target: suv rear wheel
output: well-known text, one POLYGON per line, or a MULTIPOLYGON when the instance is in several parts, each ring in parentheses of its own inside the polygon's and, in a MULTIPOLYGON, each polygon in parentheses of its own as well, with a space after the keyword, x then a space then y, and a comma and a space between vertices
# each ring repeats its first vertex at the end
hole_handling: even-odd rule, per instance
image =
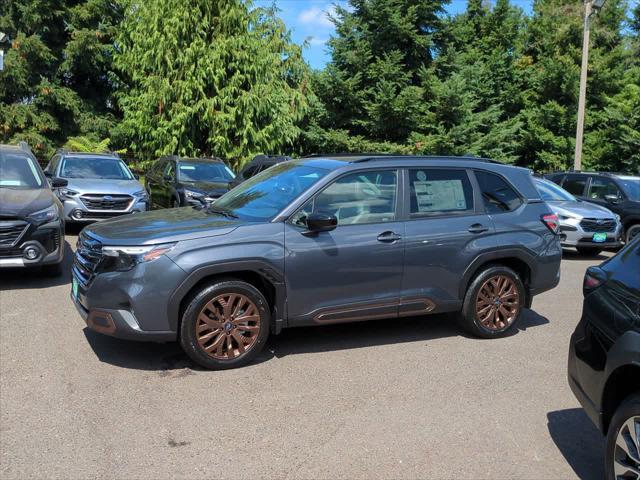
POLYGON ((516 324, 520 318, 522 310, 525 304, 525 291, 523 283, 518 274, 508 267, 500 265, 493 265, 487 267, 478 274, 471 283, 466 293, 460 320, 463 327, 471 333, 482 338, 493 338, 505 336, 516 324))
POLYGON ((183 316, 180 332, 180 342, 183 349, 192 360, 202 367, 215 370, 236 368, 247 364, 260 353, 269 335, 270 321, 270 311, 267 301, 260 291, 248 283, 236 280, 223 280, 201 290, 189 303, 183 316))
POLYGON ((625 399, 615 412, 608 429, 605 456, 605 470, 607 479, 640 479, 640 392, 625 399))
POLYGON ((636 236, 640 235, 640 224, 636 224, 628 227, 626 233, 626 243, 630 243, 636 236))

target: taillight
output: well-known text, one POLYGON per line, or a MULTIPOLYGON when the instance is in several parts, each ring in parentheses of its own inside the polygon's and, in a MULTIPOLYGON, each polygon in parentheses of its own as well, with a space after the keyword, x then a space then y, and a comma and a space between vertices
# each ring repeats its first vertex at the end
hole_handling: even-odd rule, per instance
POLYGON ((541 216, 541 220, 549 229, 552 233, 557 234, 559 233, 559 220, 557 214, 546 214, 541 216))
POLYGON ((583 281, 583 294, 585 295, 590 292, 602 285, 606 279, 606 274, 601 268, 597 267, 589 267, 586 272, 583 281))

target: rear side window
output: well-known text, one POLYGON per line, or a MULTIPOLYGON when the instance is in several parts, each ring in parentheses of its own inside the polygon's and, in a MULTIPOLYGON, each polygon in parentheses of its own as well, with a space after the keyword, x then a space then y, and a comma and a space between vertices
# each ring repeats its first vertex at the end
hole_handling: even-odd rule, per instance
POLYGON ((586 176, 568 175, 562 185, 563 188, 573 195, 582 196, 584 195, 584 189, 586 184, 587 178, 586 176))
POLYGON ((501 177, 495 174, 483 171, 476 171, 475 174, 479 184, 485 208, 488 213, 500 213, 512 211, 518 208, 523 202, 517 192, 501 177))
POLYGON ((409 169, 410 195, 410 213, 412 217, 417 217, 435 215, 449 215, 466 214, 474 211, 473 190, 467 172, 462 170, 433 169, 426 168, 422 169, 409 169))

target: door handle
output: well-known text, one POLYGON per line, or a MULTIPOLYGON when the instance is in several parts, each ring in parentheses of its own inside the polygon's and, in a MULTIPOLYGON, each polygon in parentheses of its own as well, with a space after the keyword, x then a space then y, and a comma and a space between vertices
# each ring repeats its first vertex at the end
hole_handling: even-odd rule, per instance
POLYGON ((388 243, 392 243, 401 239, 401 236, 392 231, 386 231, 377 236, 377 240, 381 242, 388 243))
POLYGON ((478 223, 471 225, 467 230, 471 233, 481 233, 485 232, 489 230, 489 228, 479 223, 478 223))

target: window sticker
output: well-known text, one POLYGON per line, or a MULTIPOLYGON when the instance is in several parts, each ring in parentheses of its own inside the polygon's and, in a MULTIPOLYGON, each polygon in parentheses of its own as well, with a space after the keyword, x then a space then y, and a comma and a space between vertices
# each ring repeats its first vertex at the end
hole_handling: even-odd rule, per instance
POLYGON ((417 199, 418 212, 427 212, 457 210, 467 210, 467 203, 466 203, 462 181, 458 179, 450 180, 414 181, 414 188, 417 199))

